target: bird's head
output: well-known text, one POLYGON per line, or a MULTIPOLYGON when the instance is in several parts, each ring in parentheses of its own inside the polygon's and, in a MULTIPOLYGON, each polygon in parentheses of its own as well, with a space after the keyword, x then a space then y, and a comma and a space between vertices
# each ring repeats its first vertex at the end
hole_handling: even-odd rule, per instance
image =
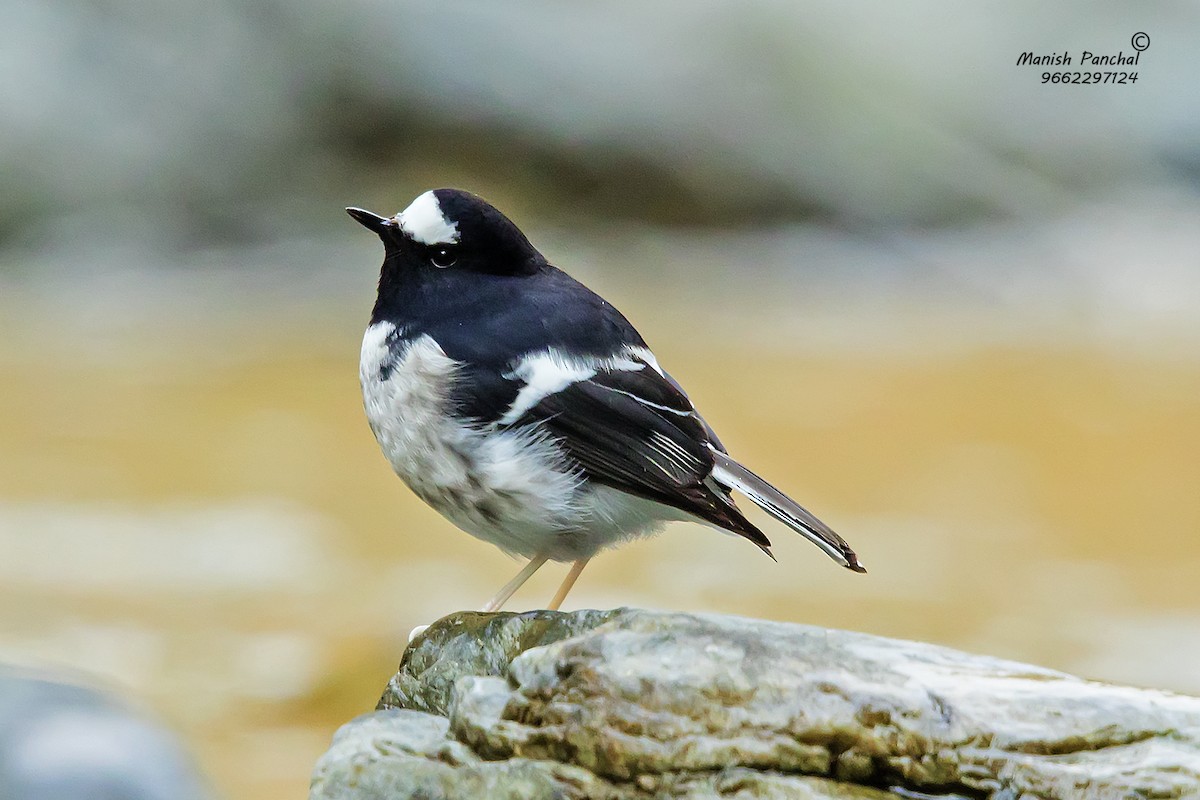
POLYGON ((416 198, 406 209, 391 217, 383 217, 359 208, 346 208, 347 213, 365 227, 379 235, 385 247, 384 270, 408 275, 449 270, 501 275, 531 274, 546 264, 545 260, 514 223, 482 198, 461 190, 444 188, 425 192, 416 198))

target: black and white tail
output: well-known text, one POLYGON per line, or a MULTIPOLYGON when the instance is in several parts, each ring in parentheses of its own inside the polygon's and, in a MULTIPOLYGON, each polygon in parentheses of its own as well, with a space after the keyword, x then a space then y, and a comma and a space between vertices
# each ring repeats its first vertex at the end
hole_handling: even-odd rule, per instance
POLYGON ((722 452, 714 450, 715 464, 711 474, 713 480, 727 489, 735 490, 747 497, 773 517, 809 539, 833 559, 845 567, 857 572, 867 572, 848 543, 812 514, 765 481, 722 452))

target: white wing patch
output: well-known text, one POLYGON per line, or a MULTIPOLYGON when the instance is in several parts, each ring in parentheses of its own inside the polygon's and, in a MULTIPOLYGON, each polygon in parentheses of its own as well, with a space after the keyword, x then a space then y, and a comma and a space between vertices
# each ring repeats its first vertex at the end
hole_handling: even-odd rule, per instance
POLYGON ((604 359, 574 357, 551 348, 522 357, 504 377, 524 382, 512 404, 498 420, 500 425, 512 425, 545 398, 563 390, 574 383, 590 379, 603 370, 637 371, 646 367, 646 363, 631 358, 632 352, 604 359))
POLYGON ((572 383, 593 377, 597 371, 596 363, 589 364, 581 360, 570 358, 553 350, 549 350, 524 357, 505 377, 525 382, 512 404, 499 421, 501 425, 511 425, 546 397, 563 390, 572 383))
POLYGON ((459 243, 460 237, 456 223, 447 220, 432 189, 420 195, 403 211, 396 215, 396 221, 408 236, 418 243, 429 245, 459 243))
POLYGON ((644 362, 660 375, 664 375, 663 371, 659 365, 655 356, 648 348, 635 346, 631 346, 625 349, 629 355, 644 362))

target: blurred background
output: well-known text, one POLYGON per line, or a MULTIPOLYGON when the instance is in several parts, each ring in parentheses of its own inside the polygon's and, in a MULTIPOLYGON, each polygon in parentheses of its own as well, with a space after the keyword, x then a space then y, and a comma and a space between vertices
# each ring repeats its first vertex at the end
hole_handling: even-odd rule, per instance
MULTIPOLYGON (((753 515, 777 545, 778 565, 743 543, 688 524, 596 559, 572 594, 567 608, 628 605, 741 614, 920 639, 1138 685, 1200 693, 1200 196, 1200 7, 1188 2, 973 5, 941 2, 493 3, 0 0, 0 559, 0 661, 37 670, 72 668, 160 718, 183 738, 217 797, 302 797, 312 765, 339 724, 373 707, 414 626, 484 601, 521 566, 427 510, 390 472, 365 423, 357 379, 358 351, 383 251, 341 208, 353 204, 391 215, 428 187, 457 186, 480 193, 508 213, 549 257, 624 309, 737 456, 787 490, 849 539, 872 572, 855 576, 762 515, 753 515), (1042 85, 1043 67, 1015 65, 1022 53, 1126 53, 1137 31, 1150 35, 1133 85, 1042 85)), ((550 565, 509 603, 516 611, 545 604, 565 569, 550 565)))

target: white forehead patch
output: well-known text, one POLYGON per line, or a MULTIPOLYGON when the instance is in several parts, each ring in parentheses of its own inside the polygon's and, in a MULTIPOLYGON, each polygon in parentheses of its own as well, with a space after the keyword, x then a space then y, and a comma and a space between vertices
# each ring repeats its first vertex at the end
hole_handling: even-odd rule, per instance
POLYGON ((432 190, 420 195, 403 211, 396 215, 396 220, 404 232, 416 242, 428 245, 457 243, 460 239, 456 224, 446 220, 436 196, 432 190))

